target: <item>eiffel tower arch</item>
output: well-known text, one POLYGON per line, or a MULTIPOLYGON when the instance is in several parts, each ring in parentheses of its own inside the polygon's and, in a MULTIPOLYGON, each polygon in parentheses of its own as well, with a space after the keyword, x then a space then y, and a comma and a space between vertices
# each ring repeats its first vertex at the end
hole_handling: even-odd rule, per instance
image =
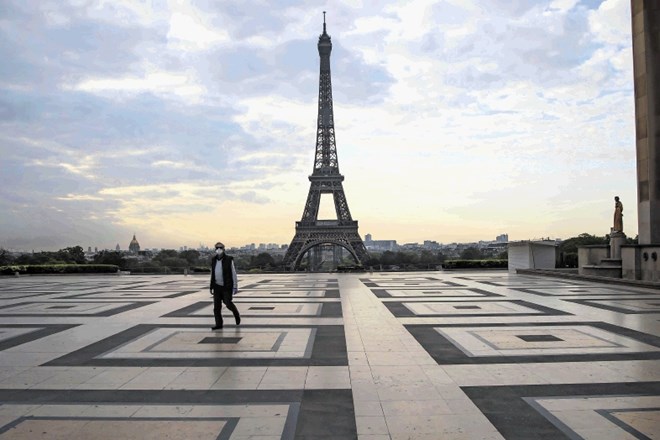
POLYGON ((296 232, 284 258, 283 263, 287 269, 295 270, 299 267, 304 255, 311 250, 324 245, 334 245, 346 249, 358 265, 362 264, 369 256, 358 231, 358 221, 352 219, 343 187, 344 176, 339 172, 335 135, 330 64, 330 55, 332 48, 331 37, 327 34, 324 11, 323 33, 319 36, 318 49, 320 60, 320 70, 316 146, 313 171, 309 177, 310 188, 301 221, 296 222, 296 232), (318 219, 321 198, 322 194, 332 194, 337 220, 328 220, 318 219))

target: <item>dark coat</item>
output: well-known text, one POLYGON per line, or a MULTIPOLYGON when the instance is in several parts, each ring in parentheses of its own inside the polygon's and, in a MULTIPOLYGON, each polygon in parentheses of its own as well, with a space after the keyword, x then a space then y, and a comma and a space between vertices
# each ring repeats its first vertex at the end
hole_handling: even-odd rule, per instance
POLYGON ((223 257, 219 258, 216 256, 213 257, 212 262, 211 272, 210 289, 213 289, 216 281, 215 276, 215 272, 216 264, 220 261, 222 265, 224 286, 227 290, 233 291, 234 287, 232 268, 233 257, 227 255, 223 255, 223 257))

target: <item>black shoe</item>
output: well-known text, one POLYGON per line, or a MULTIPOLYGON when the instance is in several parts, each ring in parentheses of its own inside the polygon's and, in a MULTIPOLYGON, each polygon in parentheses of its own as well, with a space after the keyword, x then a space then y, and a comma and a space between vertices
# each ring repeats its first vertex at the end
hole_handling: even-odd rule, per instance
POLYGON ((213 330, 213 331, 222 329, 224 327, 221 325, 219 326, 215 326, 210 329, 213 330))
POLYGON ((241 319, 240 315, 236 314, 238 315, 235 315, 235 319, 237 327, 239 324, 240 326, 241 319))

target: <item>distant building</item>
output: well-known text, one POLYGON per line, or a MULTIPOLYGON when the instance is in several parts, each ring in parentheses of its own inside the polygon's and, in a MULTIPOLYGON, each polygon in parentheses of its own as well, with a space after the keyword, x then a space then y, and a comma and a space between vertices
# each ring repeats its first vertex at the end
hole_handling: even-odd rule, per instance
POLYGON ((92 261, 93 261, 94 257, 97 253, 95 250, 93 253, 91 245, 90 247, 89 245, 87 252, 84 253, 85 260, 89 262, 92 261))
POLYGON ((440 249, 440 245, 438 242, 430 240, 424 240, 423 247, 425 249, 431 250, 435 250, 440 249))
POLYGON ((135 233, 129 245, 129 252, 134 254, 138 254, 140 250, 140 246, 136 238, 135 233))
POLYGON ((505 233, 505 234, 498 235, 496 238, 496 242, 501 243, 506 243, 509 241, 508 236, 509 235, 505 233))
POLYGON ((395 240, 372 240, 372 234, 366 234, 364 243, 367 250, 372 251, 393 251, 397 250, 398 246, 395 240))
POLYGON ((121 245, 117 244, 115 249, 116 251, 120 251, 120 246, 121 245))
POLYGON ((491 256, 495 256, 504 252, 507 250, 508 242, 500 242, 496 241, 491 243, 487 245, 487 247, 482 249, 483 252, 491 256))

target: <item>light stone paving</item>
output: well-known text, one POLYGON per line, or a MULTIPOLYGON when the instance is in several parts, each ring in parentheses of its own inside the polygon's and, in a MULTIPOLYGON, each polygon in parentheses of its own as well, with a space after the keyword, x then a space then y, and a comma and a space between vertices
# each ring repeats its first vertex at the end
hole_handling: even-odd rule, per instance
POLYGON ((155 438, 272 439, 407 439, 654 438, 660 430, 660 290, 514 275, 502 271, 332 274, 240 274, 240 291, 234 300, 245 318, 238 328, 227 310, 224 330, 211 332, 212 316, 207 276, 108 276, 0 277, 0 438, 68 438, 146 438, 144 432, 155 438))

